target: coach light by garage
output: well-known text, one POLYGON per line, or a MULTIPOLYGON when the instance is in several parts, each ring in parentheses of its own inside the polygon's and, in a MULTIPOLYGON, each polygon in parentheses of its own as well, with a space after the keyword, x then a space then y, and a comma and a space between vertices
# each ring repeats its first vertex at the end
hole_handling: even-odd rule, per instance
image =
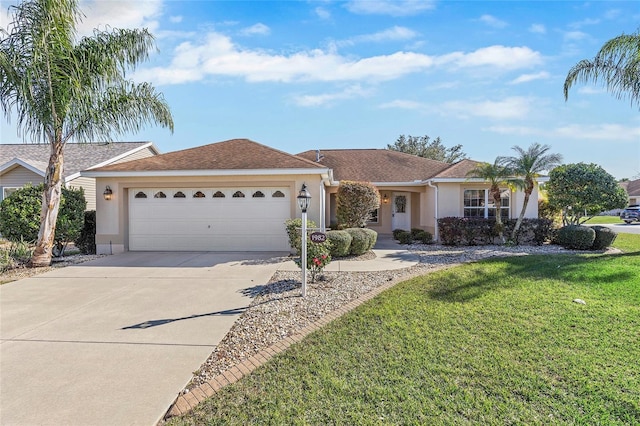
POLYGON ((297 202, 302 212, 302 216, 301 249, 302 247, 301 254, 302 282, 302 296, 306 297, 307 267, 307 210, 310 204, 311 196, 307 189, 306 185, 304 182, 297 198, 297 202))

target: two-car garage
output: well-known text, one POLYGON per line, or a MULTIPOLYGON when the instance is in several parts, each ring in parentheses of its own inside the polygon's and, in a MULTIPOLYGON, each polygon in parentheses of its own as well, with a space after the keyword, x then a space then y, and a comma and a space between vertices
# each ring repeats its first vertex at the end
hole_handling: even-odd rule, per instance
POLYGON ((128 192, 129 202, 129 251, 289 251, 284 222, 292 216, 290 189, 283 187, 179 188, 130 188, 128 192))

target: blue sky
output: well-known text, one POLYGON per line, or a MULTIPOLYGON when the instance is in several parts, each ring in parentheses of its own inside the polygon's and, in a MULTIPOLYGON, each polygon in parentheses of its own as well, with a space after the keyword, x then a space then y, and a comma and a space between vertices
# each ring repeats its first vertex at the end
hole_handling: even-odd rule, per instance
MULTIPOLYGON (((618 100, 596 85, 577 85, 566 103, 561 90, 568 70, 581 59, 592 58, 604 42, 623 33, 633 33, 640 28, 640 4, 636 1, 350 1, 259 1, 97 0, 79 2, 86 17, 80 30, 87 35, 94 27, 147 27, 156 35, 159 52, 130 75, 132 79, 151 81, 164 93, 175 119, 175 134, 160 128, 148 128, 135 135, 126 135, 120 140, 152 140, 163 153, 234 138, 248 138, 293 154, 311 149, 360 148, 384 148, 402 135, 440 137, 446 146, 461 144, 472 159, 491 162, 499 155, 512 155, 511 146, 527 147, 536 142, 550 145, 567 163, 596 162, 617 178, 640 177, 640 111, 626 100, 618 100)), ((15 129, 2 118, 2 143, 20 142, 15 129)), ((1 1, 3 14, 11 2, 1 1)))

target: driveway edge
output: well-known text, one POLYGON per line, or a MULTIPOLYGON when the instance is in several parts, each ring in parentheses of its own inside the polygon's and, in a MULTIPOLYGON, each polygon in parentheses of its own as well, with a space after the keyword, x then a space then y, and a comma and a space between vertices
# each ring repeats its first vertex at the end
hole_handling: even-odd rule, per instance
POLYGON ((381 285, 368 293, 357 298, 301 329, 292 335, 285 338, 260 351, 185 394, 179 395, 163 417, 163 421, 176 416, 184 415, 190 412, 206 399, 214 395, 225 386, 236 382, 287 349, 292 345, 301 341, 307 336, 346 314, 385 291, 402 282, 423 274, 424 272, 417 273, 401 277, 381 285))

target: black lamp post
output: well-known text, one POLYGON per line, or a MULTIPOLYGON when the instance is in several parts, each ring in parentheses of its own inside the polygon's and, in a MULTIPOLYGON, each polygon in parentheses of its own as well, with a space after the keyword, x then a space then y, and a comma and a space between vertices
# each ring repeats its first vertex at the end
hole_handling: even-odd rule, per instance
POLYGON ((310 204, 311 196, 307 189, 306 185, 304 182, 297 198, 297 202, 302 212, 302 216, 301 249, 302 247, 301 256, 302 278, 302 296, 306 297, 307 269, 307 210, 310 204))

